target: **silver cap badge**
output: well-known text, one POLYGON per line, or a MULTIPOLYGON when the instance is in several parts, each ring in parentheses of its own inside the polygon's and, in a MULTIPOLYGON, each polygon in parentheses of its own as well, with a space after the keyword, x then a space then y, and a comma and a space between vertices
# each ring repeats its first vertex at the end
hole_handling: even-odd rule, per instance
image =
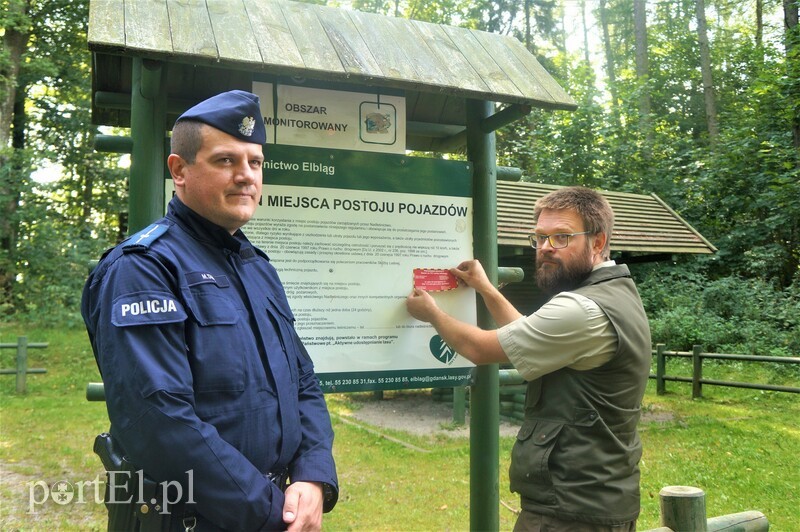
POLYGON ((252 117, 245 117, 239 126, 239 131, 241 134, 249 137, 253 134, 256 123, 255 119, 252 117))

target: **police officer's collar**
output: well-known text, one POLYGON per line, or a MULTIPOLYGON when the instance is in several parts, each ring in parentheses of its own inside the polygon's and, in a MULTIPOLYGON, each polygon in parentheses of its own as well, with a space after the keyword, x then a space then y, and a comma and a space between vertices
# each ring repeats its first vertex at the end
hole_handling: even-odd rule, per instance
POLYGON ((240 229, 232 235, 224 228, 203 217, 184 204, 178 197, 174 195, 168 206, 168 215, 177 219, 197 239, 239 254, 244 258, 249 258, 255 255, 252 246, 240 229))

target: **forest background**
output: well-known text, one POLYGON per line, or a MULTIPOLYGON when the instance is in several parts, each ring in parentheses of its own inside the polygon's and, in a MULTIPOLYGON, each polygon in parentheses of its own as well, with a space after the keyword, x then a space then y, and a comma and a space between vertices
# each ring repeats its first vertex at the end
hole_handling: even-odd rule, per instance
MULTIPOLYGON (((578 184, 608 190, 658 195, 720 250, 712 256, 677 257, 674 261, 638 266, 635 273, 651 320, 653 339, 677 351, 701 343, 707 351, 796 356, 800 351, 800 33, 797 0, 356 0, 317 3, 515 35, 578 102, 577 112, 535 112, 497 132, 498 164, 522 168, 524 180, 561 185, 578 184)), ((91 123, 91 56, 87 47, 88 0, 0 0, 3 47, 0 56, 0 320, 6 323, 80 327, 79 298, 89 262, 124 235, 127 204, 127 159, 93 151, 93 138, 104 131, 91 123)))

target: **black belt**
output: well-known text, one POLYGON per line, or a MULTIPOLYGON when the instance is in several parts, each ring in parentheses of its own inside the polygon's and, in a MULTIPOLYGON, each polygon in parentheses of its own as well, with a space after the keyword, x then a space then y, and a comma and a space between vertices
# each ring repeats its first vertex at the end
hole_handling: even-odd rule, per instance
POLYGON ((285 468, 276 472, 267 472, 266 477, 283 491, 286 489, 288 482, 289 475, 288 468, 285 468))

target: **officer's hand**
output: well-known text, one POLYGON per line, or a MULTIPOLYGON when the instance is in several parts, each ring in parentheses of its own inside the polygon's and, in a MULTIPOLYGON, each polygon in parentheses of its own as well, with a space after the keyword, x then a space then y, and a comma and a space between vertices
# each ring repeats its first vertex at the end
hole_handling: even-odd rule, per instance
POLYGON ((480 293, 484 290, 493 286, 488 278, 482 265, 478 260, 469 260, 461 263, 455 268, 451 268, 449 271, 468 286, 473 288, 480 293))
POLYGON ((285 499, 283 511, 283 520, 288 525, 287 532, 298 532, 303 531, 316 532, 321 530, 323 502, 323 490, 320 482, 294 482, 288 486, 285 492, 285 499))
POLYGON ((408 297, 406 303, 408 312, 415 318, 428 323, 432 322, 435 314, 439 309, 433 297, 427 292, 421 289, 414 288, 408 297))

